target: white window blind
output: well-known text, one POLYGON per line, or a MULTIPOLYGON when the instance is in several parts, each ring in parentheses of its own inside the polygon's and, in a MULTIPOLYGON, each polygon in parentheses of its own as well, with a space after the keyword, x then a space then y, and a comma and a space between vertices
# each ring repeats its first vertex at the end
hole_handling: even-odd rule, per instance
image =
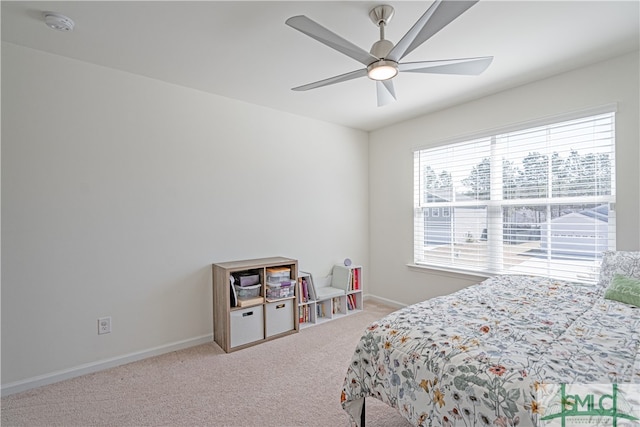
POLYGON ((602 251, 615 248, 615 114, 611 112, 592 116, 488 136, 467 141, 414 151, 414 263, 421 265, 492 274, 510 273, 539 275, 588 282, 596 282, 602 251))

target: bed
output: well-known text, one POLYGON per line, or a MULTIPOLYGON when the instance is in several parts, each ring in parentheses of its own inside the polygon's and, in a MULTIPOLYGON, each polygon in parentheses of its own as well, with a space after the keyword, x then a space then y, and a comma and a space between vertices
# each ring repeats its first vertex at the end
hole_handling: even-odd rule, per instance
POLYGON ((640 308, 611 298, 610 283, 620 275, 640 282, 640 252, 606 252, 603 258, 598 284, 583 284, 533 276, 511 275, 496 276, 452 294, 432 299, 403 308, 369 325, 357 345, 347 370, 341 395, 342 406, 357 427, 364 424, 364 398, 376 398, 396 409, 415 426, 496 426, 501 427, 539 425, 544 416, 543 397, 552 395, 547 387, 557 387, 561 384, 622 384, 634 387, 640 385, 640 308))

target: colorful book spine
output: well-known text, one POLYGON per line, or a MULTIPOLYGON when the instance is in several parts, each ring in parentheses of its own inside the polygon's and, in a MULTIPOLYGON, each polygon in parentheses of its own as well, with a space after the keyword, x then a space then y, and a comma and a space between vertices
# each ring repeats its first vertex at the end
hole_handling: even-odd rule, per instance
POLYGON ((310 321, 309 314, 309 307, 305 305, 306 306, 303 306, 299 307, 299 322, 301 323, 305 323, 310 321))
POLYGON ((357 307, 356 299, 355 295, 351 294, 349 295, 347 295, 347 305, 349 310, 355 310, 357 307))

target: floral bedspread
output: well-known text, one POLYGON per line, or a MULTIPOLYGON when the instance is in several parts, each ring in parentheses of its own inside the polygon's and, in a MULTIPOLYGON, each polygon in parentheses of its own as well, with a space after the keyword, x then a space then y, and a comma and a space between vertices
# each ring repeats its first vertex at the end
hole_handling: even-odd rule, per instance
POLYGON ((439 297, 403 308, 371 324, 366 330, 356 348, 347 372, 341 396, 342 405, 356 425, 360 425, 360 415, 364 398, 372 396, 399 410, 404 417, 416 426, 496 426, 500 427, 537 425, 542 412, 537 392, 548 384, 640 383, 640 308, 603 298, 604 290, 595 286, 528 276, 507 275, 494 277, 450 295, 439 297))

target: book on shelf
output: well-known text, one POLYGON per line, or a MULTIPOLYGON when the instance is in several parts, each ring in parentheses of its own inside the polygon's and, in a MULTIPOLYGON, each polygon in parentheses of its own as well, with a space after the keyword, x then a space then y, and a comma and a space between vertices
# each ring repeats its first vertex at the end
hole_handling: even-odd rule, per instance
POLYGON ((298 280, 298 294, 300 298, 300 302, 304 303, 309 301, 308 287, 307 278, 305 277, 299 277, 298 280))
POLYGON ((357 308, 357 304, 356 299, 354 294, 350 294, 348 295, 347 296, 347 306, 348 310, 354 310, 357 308))
POLYGON ((325 304, 323 303, 319 303, 321 304, 317 304, 316 309, 316 313, 318 318, 321 318, 326 317, 325 304))
POLYGON ((313 301, 317 301, 317 294, 314 283, 311 273, 304 272, 300 272, 299 282, 303 282, 306 287, 306 295, 307 299, 303 302, 313 301))
POLYGON ((299 323, 305 323, 310 321, 310 313, 309 311, 310 309, 308 305, 304 305, 299 307, 299 323))
POLYGON ((264 299, 262 296, 258 296, 256 297, 255 297, 243 299, 238 298, 237 302, 237 306, 242 307, 247 307, 264 303, 264 299))
POLYGON ((333 300, 332 306, 333 310, 332 313, 334 314, 343 312, 342 311, 341 302, 341 298, 337 297, 334 297, 333 300))

